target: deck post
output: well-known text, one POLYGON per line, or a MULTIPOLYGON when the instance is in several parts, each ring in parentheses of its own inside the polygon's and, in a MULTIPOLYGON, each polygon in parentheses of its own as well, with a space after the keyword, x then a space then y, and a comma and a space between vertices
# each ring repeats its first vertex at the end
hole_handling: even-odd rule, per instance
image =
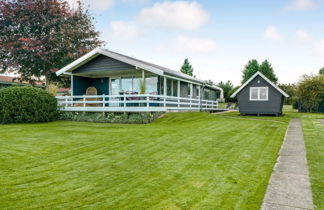
POLYGON ((164 107, 166 107, 166 102, 167 88, 167 80, 165 76, 164 77, 164 107))
POLYGON ((105 107, 105 94, 103 94, 103 102, 102 106, 105 107))
POLYGON ((85 100, 86 102, 85 95, 83 95, 83 96, 83 107, 87 106, 86 105, 85 100))
POLYGON ((149 107, 149 98, 151 97, 147 96, 146 95, 147 99, 146 98, 147 102, 147 107, 149 107))
POLYGON ((190 108, 192 108, 192 103, 193 89, 193 85, 194 84, 190 83, 190 108))
POLYGON ((178 109, 180 106, 180 80, 178 80, 178 85, 177 83, 178 87, 177 91, 178 103, 178 109))

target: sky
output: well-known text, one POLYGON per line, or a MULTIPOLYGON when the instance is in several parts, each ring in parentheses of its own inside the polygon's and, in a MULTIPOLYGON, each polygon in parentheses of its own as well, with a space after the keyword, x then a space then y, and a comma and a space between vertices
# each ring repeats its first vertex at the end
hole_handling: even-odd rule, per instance
MULTIPOLYGON (((194 69, 194 73, 198 79, 211 80, 217 82, 230 80, 236 85, 240 84, 243 69, 250 59, 256 59, 260 62, 267 59, 272 65, 280 83, 296 83, 302 74, 316 74, 324 65, 324 0, 235 0, 229 1, 217 0, 174 1, 156 0, 80 0, 89 7, 91 14, 95 19, 94 23, 97 30, 101 32, 100 38, 106 42, 106 48, 175 70, 179 70, 185 58, 188 58, 194 69)), ((73 6, 75 0, 68 0, 73 6)))

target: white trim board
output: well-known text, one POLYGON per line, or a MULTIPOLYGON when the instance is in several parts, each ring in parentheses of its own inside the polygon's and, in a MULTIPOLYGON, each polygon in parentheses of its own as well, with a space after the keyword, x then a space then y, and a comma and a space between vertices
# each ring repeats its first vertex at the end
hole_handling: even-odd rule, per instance
POLYGON ((236 91, 231 95, 231 98, 233 98, 246 86, 257 76, 259 75, 260 76, 267 82, 272 86, 284 96, 288 98, 290 96, 286 93, 272 82, 265 76, 260 72, 259 71, 257 72, 249 79, 236 91))

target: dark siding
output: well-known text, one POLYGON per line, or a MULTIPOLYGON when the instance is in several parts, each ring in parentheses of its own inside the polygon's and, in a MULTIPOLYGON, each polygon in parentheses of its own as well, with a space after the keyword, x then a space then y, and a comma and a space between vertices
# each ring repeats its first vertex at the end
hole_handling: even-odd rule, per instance
POLYGON ((104 95, 102 94, 108 95, 109 93, 109 88, 108 82, 109 84, 109 79, 107 78, 95 78, 95 79, 83 77, 75 76, 73 76, 73 95, 77 96, 86 94, 86 90, 87 88, 92 86, 96 88, 97 88, 98 94, 99 95, 104 95))
POLYGON ((130 65, 117 60, 103 55, 100 55, 95 58, 87 63, 74 70, 73 73, 77 73, 94 72, 106 71, 113 70, 129 70, 136 69, 135 66, 130 65))
POLYGON ((99 95, 104 95, 102 94, 108 95, 109 93, 109 87, 108 89, 109 85, 108 86, 109 81, 108 78, 97 78, 95 79, 91 79, 90 81, 90 85, 97 88, 98 94, 99 95))
POLYGON ((86 91, 86 90, 89 86, 89 78, 74 76, 73 77, 73 95, 84 95, 86 91))
POLYGON ((240 91, 237 95, 239 110, 241 114, 282 114, 283 97, 281 93, 279 92, 260 76, 258 76, 252 80, 247 86, 240 91), (251 101, 249 100, 250 96, 250 87, 267 87, 269 88, 268 97, 268 101, 251 101), (260 80, 260 83, 256 82, 260 80))

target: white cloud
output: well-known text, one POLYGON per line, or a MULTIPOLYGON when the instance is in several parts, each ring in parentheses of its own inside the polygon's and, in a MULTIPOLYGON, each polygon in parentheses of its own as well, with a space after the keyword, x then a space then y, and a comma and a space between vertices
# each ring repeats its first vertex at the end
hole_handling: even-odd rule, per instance
POLYGON ((297 30, 296 33, 298 40, 301 41, 305 42, 308 41, 312 41, 314 39, 310 34, 303 30, 297 30))
POLYGON ((268 26, 264 32, 264 38, 267 39, 276 41, 280 41, 284 39, 284 37, 278 33, 278 31, 276 27, 272 26, 268 26))
MULTIPOLYGON (((97 12, 102 12, 113 7, 116 2, 116 0, 81 0, 81 1, 87 8, 89 5, 90 10, 97 12)), ((74 8, 77 6, 77 1, 79 0, 67 0, 67 1, 73 9, 74 8)))
POLYGON ((296 33, 297 39, 301 42, 308 45, 313 50, 315 54, 322 55, 324 55, 324 39, 319 39, 311 35, 305 31, 300 29, 301 30, 297 30, 296 33))
POLYGON ((318 7, 317 3, 313 0, 292 0, 292 1, 286 8, 287 10, 298 11, 303 11, 316 9, 318 7))
POLYGON ((210 39, 209 39, 194 37, 178 36, 176 42, 176 51, 180 53, 200 54, 205 53, 209 53, 215 50, 216 48, 216 43, 214 40, 210 39))
POLYGON ((151 7, 142 9, 138 17, 138 20, 143 23, 148 25, 174 29, 193 30, 197 29, 208 22, 209 14, 201 6, 201 5, 196 2, 176 1, 172 2, 166 1, 162 3, 156 3, 151 7))
POLYGON ((133 41, 137 38, 138 34, 137 29, 135 23, 131 22, 117 21, 113 21, 111 22, 110 23, 111 30, 110 35, 111 37, 117 39, 123 39, 129 41, 133 41))

